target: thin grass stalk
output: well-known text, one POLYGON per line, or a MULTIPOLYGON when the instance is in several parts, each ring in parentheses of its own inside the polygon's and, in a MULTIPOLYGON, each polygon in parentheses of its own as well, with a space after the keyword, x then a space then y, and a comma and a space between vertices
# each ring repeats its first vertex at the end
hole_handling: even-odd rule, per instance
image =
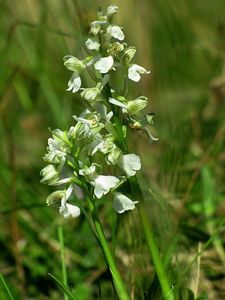
POLYGON ((159 251, 150 222, 148 221, 143 203, 139 203, 137 207, 139 215, 140 221, 142 225, 145 236, 146 241, 152 260, 162 291, 163 295, 166 300, 175 300, 175 298, 173 292, 169 283, 169 281, 161 259, 159 251))
POLYGON ((6 291, 7 295, 8 295, 10 300, 15 300, 8 287, 4 279, 4 278, 0 272, 0 283, 1 281, 6 291))

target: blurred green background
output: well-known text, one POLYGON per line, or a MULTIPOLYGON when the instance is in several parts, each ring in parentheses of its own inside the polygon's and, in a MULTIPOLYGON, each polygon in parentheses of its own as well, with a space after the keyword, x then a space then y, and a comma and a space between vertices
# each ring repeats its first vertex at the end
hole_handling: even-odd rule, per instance
MULTIPOLYGON (((147 110, 156 113, 153 133, 161 139, 150 145, 143 133, 135 132, 130 137, 130 143, 143 160, 143 172, 140 179, 146 194, 148 214, 157 234, 158 243, 162 252, 170 246, 170 257, 174 264, 174 282, 180 279, 182 288, 188 288, 195 296, 208 293, 208 299, 225 300, 225 256, 224 252, 225 176, 225 21, 225 0, 191 0, 121 0, 113 2, 119 6, 117 23, 123 27, 128 43, 137 47, 136 62, 151 70, 151 75, 143 78, 140 84, 133 87, 134 91, 149 97, 150 104, 147 110), (204 251, 200 258, 194 262, 189 272, 182 276, 182 271, 194 258, 199 249, 204 251)), ((43 157, 50 133, 48 128, 66 129, 74 123, 71 115, 78 114, 83 108, 80 97, 65 91, 70 74, 63 66, 62 56, 70 54, 83 58, 82 44, 87 37, 89 23, 95 19, 97 6, 105 8, 113 3, 109 1, 35 0, 22 0, 18 1, 2 0, 0 6, 0 133, 1 140, 0 155, 0 270, 16 299, 62 299, 62 294, 48 276, 49 271, 61 279, 60 248, 57 233, 58 226, 63 226, 65 242, 66 260, 70 288, 82 299, 115 299, 112 285, 100 250, 83 216, 76 220, 66 221, 59 215, 56 209, 45 205, 45 199, 52 190, 40 183, 39 171, 44 167, 43 157)), ((153 277, 153 270, 147 256, 147 251, 139 225, 133 212, 121 217, 117 225, 117 259, 121 272, 134 299, 142 299, 153 277)), ((107 236, 111 238, 111 225, 116 220, 109 205, 100 212, 107 236)))

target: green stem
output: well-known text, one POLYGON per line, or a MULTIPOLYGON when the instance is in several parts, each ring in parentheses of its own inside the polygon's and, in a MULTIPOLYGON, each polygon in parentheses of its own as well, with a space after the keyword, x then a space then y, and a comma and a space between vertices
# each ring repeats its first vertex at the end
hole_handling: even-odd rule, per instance
MULTIPOLYGON (((60 253, 61 257, 62 271, 63 283, 67 288, 67 276, 65 262, 64 244, 63 230, 61 226, 59 227, 58 228, 58 234, 60 245, 60 253)), ((64 299, 67 300, 68 300, 68 296, 64 293, 64 299)))
POLYGON ((120 274, 118 270, 112 254, 108 245, 102 226, 98 217, 97 212, 95 206, 93 202, 89 200, 89 207, 91 211, 93 221, 101 247, 111 273, 116 291, 118 296, 120 300, 129 300, 129 297, 120 274))

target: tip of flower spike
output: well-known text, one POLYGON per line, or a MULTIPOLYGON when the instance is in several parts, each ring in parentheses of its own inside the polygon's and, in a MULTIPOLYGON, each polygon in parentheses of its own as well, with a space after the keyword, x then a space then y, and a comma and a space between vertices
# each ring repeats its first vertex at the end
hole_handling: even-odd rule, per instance
POLYGON ((117 6, 114 4, 110 5, 107 9, 107 16, 109 20, 113 15, 115 15, 116 14, 118 10, 118 6, 117 6))

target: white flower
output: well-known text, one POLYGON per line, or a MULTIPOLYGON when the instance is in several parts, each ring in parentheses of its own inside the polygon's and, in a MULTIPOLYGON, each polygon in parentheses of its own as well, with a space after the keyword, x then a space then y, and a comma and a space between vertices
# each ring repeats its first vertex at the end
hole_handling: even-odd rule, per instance
POLYGON ((127 155, 123 155, 119 164, 124 170, 126 172, 127 176, 133 176, 137 173, 135 172, 141 169, 141 162, 139 156, 135 154, 125 154, 127 155))
POLYGON ((111 25, 109 26, 108 26, 106 31, 108 35, 109 34, 112 37, 121 41, 125 38, 123 37, 125 37, 123 32, 119 26, 115 25, 111 25))
POLYGON ((148 74, 151 72, 149 71, 148 71, 144 68, 136 64, 133 64, 129 67, 128 72, 128 78, 133 81, 138 82, 141 78, 140 74, 148 74))
POLYGON ((83 61, 82 61, 75 57, 71 56, 65 56, 64 59, 65 62, 64 63, 65 67, 71 71, 73 71, 73 74, 70 79, 68 83, 68 87, 67 91, 72 91, 73 93, 77 92, 80 88, 81 86, 81 81, 80 74, 85 68, 93 63, 93 57, 91 56, 86 57, 83 61))
POLYGON ((52 130, 52 134, 53 138, 49 138, 48 141, 48 148, 47 146, 48 153, 44 156, 44 160, 48 162, 49 163, 54 163, 52 164, 60 163, 62 157, 65 157, 69 152, 70 154, 70 149, 71 145, 68 139, 67 134, 65 131, 62 131, 58 129, 57 129, 53 131, 52 130))
POLYGON ((74 218, 79 216, 80 214, 80 208, 74 205, 68 204, 67 201, 69 198, 73 190, 73 186, 71 184, 67 190, 62 190, 56 191, 50 194, 47 199, 47 201, 46 199, 47 205, 54 205, 60 202, 59 212, 66 218, 72 217, 74 218))
POLYGON ((86 45, 89 50, 94 50, 98 51, 100 47, 100 42, 99 44, 98 38, 94 38, 96 37, 92 38, 88 38, 87 42, 86 40, 86 45))
POLYGON ((70 217, 75 218, 79 216, 80 214, 80 208, 74 205, 73 205, 66 203, 65 205, 59 208, 60 215, 61 213, 66 219, 70 217))
POLYGON ((94 35, 95 36, 98 34, 101 28, 101 25, 94 22, 91 23, 90 33, 94 35))
POLYGON ((60 163, 60 158, 56 156, 56 155, 55 153, 50 151, 51 152, 46 153, 44 157, 42 158, 47 162, 52 164, 56 164, 60 163))
POLYGON ((75 93, 80 89, 81 85, 81 79, 79 75, 79 73, 73 73, 73 74, 70 79, 68 83, 68 86, 67 91, 72 91, 72 93, 75 93))
POLYGON ((112 5, 107 8, 107 17, 110 18, 116 13, 117 13, 118 7, 119 6, 117 6, 113 4, 114 5, 112 5))
POLYGON ((116 193, 113 202, 113 207, 116 212, 121 214, 128 210, 134 210, 135 208, 135 204, 139 203, 137 202, 139 201, 133 201, 124 195, 120 193, 116 193))
POLYGON ((64 190, 64 194, 61 200, 61 205, 59 209, 59 213, 63 215, 65 219, 66 218, 72 217, 74 218, 79 216, 80 214, 80 208, 74 205, 68 204, 67 201, 72 193, 73 191, 73 187, 71 184, 68 189, 65 192, 64 190))
POLYGON ((103 195, 107 194, 110 190, 110 189, 115 187, 119 184, 120 180, 117 177, 113 176, 108 176, 100 175, 96 177, 93 183, 94 187, 94 193, 97 198, 101 198, 103 195))
POLYGON ((103 57, 98 60, 95 64, 94 66, 96 70, 103 74, 108 73, 108 71, 112 68, 114 61, 112 56, 107 56, 109 57, 103 57))
POLYGON ((66 155, 69 150, 63 143, 60 143, 60 141, 58 141, 52 138, 49 138, 48 141, 48 145, 49 145, 48 147, 50 152, 52 153, 56 156, 61 157, 66 155))

